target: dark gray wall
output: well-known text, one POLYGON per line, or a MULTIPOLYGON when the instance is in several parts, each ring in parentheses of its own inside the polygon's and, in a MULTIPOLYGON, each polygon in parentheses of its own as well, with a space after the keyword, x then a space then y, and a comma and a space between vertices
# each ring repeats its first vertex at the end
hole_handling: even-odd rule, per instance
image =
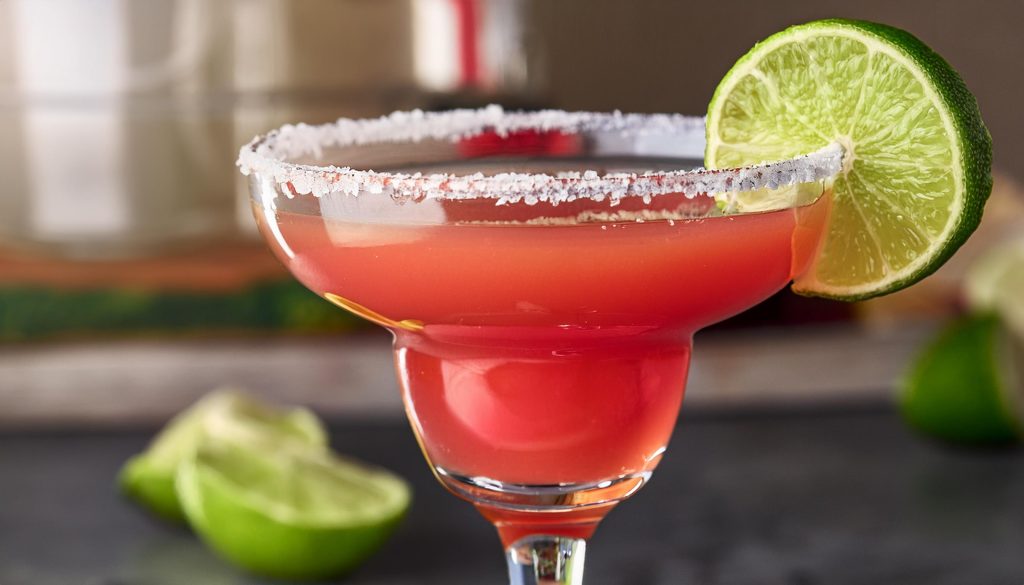
POLYGON ((667 111, 702 114, 717 83, 733 62, 759 40, 791 24, 827 17, 844 17, 879 21, 909 30, 945 57, 958 70, 977 97, 994 141, 996 167, 1024 180, 1024 78, 1024 31, 1024 0, 905 0, 773 0, 769 1, 707 0, 692 2, 665 0, 541 0, 533 4, 534 32, 547 47, 544 67, 551 100, 560 107, 598 110, 667 111))

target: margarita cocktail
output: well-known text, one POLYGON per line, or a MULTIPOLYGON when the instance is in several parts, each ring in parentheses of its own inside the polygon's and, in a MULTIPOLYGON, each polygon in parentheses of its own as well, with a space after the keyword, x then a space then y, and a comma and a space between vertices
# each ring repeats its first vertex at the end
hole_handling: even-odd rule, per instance
POLYGON ((400 112, 378 119, 283 127, 242 147, 238 164, 250 180, 253 209, 263 235, 293 274, 318 295, 393 332, 396 368, 411 426, 434 473, 449 490, 477 506, 502 535, 512 584, 581 583, 586 538, 609 510, 644 484, 662 457, 682 402, 694 331, 762 301, 792 280, 798 293, 855 301, 901 289, 934 272, 974 231, 991 188, 991 143, 972 95, 949 65, 911 34, 881 24, 827 19, 792 27, 755 46, 722 80, 703 119, 684 116, 504 111, 499 107, 434 113, 400 112))
POLYGON ((255 207, 260 228, 279 257, 306 286, 340 306, 394 331, 396 361, 409 415, 430 463, 445 485, 486 509, 508 545, 542 521, 546 533, 588 536, 600 514, 532 516, 506 513, 534 509, 576 511, 588 506, 609 505, 640 487, 655 467, 667 443, 682 400, 694 331, 755 304, 787 284, 808 262, 816 248, 829 204, 824 196, 804 207, 730 216, 711 214, 710 200, 665 193, 647 205, 639 198, 616 206, 573 203, 494 209, 493 202, 443 202, 446 223, 434 225, 365 223, 255 207), (535 221, 507 219, 525 211, 535 221))
POLYGON ((448 489, 477 506, 497 527, 507 551, 514 582, 579 582, 584 543, 606 512, 643 485, 662 457, 682 403, 694 331, 759 303, 799 275, 817 253, 830 209, 829 185, 842 163, 842 151, 836 144, 788 161, 732 170, 685 170, 702 144, 704 120, 679 116, 546 112, 512 113, 494 107, 439 113, 398 113, 382 119, 285 128, 243 149, 243 166, 250 174, 254 215, 273 251, 300 281, 324 299, 393 331, 396 367, 409 419, 432 470, 448 489))

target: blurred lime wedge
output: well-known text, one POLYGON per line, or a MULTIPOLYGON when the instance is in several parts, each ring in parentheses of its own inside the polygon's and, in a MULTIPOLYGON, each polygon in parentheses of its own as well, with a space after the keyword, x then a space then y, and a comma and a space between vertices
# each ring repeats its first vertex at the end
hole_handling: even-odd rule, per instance
POLYGON ((979 258, 967 273, 965 289, 968 305, 975 311, 995 311, 1019 339, 1024 339, 1024 239, 1017 239, 995 247, 979 258))
POLYGON ((227 441, 204 444, 192 459, 182 464, 177 477, 177 491, 190 524, 208 545, 226 559, 255 574, 277 578, 299 580, 323 579, 349 573, 384 543, 409 507, 411 495, 406 483, 394 474, 333 456, 327 452, 288 448, 268 444, 227 441))
POLYGON ((280 408, 265 404, 235 391, 224 390, 211 393, 171 420, 145 451, 129 460, 120 473, 119 482, 124 493, 160 517, 176 522, 184 522, 185 518, 177 497, 174 484, 176 471, 181 462, 192 457, 199 445, 208 440, 221 440, 250 441, 267 439, 284 443, 291 443, 320 451, 326 450, 327 441, 326 434, 319 420, 310 411, 300 408, 280 408))
POLYGON ((952 442, 979 444, 997 444, 1018 441, 1024 434, 1024 388, 1020 369, 1021 345, 1002 325, 1000 319, 992 313, 969 315, 952 324, 932 343, 924 349, 912 366, 903 383, 900 399, 901 409, 906 419, 912 426, 925 433, 952 442))
POLYGON ((991 142, 975 100, 957 73, 940 56, 906 31, 874 23, 835 19, 793 26, 762 41, 738 61, 719 84, 708 108, 706 162, 709 168, 733 167, 789 158, 838 142, 845 150, 844 169, 834 182, 830 218, 818 256, 794 284, 795 292, 853 301, 893 292, 919 281, 942 265, 976 228, 991 187, 991 142))

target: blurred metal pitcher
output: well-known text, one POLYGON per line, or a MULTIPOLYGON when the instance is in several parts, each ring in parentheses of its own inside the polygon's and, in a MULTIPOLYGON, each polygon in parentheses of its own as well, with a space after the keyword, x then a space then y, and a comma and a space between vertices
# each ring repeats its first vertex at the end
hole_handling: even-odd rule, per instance
POLYGON ((289 121, 328 121, 341 116, 374 116, 394 109, 523 97, 536 91, 524 38, 525 2, 508 0, 94 0, 9 0, 0 3, 0 149, 0 246, 30 247, 69 257, 106 258, 152 254, 175 246, 235 237, 251 230, 252 222, 240 196, 233 165, 238 145, 257 133, 289 121))

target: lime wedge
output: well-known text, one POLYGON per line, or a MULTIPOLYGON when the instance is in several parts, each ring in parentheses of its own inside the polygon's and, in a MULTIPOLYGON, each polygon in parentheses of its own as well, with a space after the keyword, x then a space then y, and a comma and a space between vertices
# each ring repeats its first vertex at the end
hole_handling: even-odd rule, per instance
POLYGON ((822 20, 788 28, 762 41, 736 63, 719 84, 708 109, 706 163, 709 168, 740 166, 793 157, 838 141, 845 150, 844 169, 834 183, 829 224, 815 262, 794 283, 795 292, 851 301, 896 291, 924 278, 948 259, 978 225, 984 204, 991 190, 991 141, 975 100, 957 73, 938 55, 906 31, 878 24, 846 20, 822 20))
POLYGON ((900 403, 903 414, 910 424, 924 433, 952 442, 987 444, 1015 442, 1024 437, 1024 387, 1019 369, 1021 346, 1006 330, 998 317, 990 313, 981 313, 966 317, 952 324, 924 349, 912 366, 902 385, 900 403))
POLYGON ((1016 239, 995 247, 980 257, 967 273, 965 283, 967 302, 972 309, 979 311, 995 311, 1018 339, 1024 340, 1024 239, 1016 239))
POLYGON ((256 574, 283 579, 326 579, 350 572, 383 544, 410 506, 410 491, 403 480, 385 471, 335 457, 326 452, 282 449, 256 443, 241 444, 227 441, 202 445, 194 458, 182 464, 177 475, 177 489, 190 524, 208 545, 226 559, 256 574))
POLYGON ((208 395, 170 421, 145 452, 129 460, 120 472, 119 483, 124 493, 164 519, 176 522, 184 522, 184 516, 175 492, 174 479, 179 464, 192 456, 201 443, 210 439, 258 440, 264 437, 272 437, 280 442, 300 444, 312 449, 325 450, 327 443, 326 433, 318 419, 308 410, 299 408, 283 409, 264 404, 235 391, 223 390, 208 395))

